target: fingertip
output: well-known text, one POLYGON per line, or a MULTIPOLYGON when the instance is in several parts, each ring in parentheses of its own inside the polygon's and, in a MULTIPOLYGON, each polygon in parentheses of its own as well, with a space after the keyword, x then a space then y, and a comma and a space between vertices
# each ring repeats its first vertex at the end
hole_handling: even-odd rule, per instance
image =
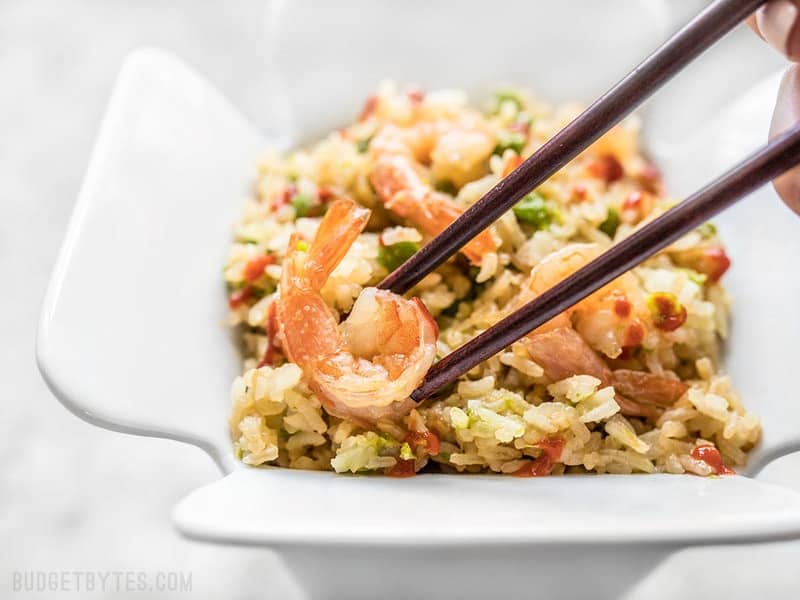
POLYGON ((766 41, 793 61, 800 60, 800 9, 796 0, 773 0, 757 11, 754 23, 751 19, 747 21, 766 41))
POLYGON ((789 171, 774 180, 773 184, 776 191, 787 206, 800 216, 800 167, 795 167, 789 171))
POLYGON ((800 62, 800 5, 797 0, 794 0, 793 5, 795 9, 795 17, 793 20, 788 32, 785 44, 786 44, 785 53, 788 59, 793 62, 800 62))
MULTIPOLYGON (((778 92, 776 104, 770 128, 770 140, 796 123, 800 122, 800 65, 795 64, 788 67, 783 75, 778 92)), ((775 189, 784 202, 794 211, 800 215, 800 166, 797 166, 773 181, 775 189)))
POLYGON ((777 95, 776 103, 771 122, 769 131, 770 139, 781 133, 794 124, 800 121, 800 65, 793 64, 786 69, 781 80, 777 95))
POLYGON ((746 19, 746 23, 749 28, 760 37, 764 39, 758 27, 756 16, 757 13, 754 13, 746 19))

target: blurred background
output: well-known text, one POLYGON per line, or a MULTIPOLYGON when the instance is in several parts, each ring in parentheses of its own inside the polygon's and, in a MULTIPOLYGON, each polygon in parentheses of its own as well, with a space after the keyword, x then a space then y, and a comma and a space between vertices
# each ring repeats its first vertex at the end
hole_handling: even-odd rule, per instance
MULTIPOLYGON (((267 12, 263 3, 241 0, 223 2, 171 1, 0 0, 0 282, 0 484, 0 597, 143 597, 141 593, 13 592, 14 571, 174 571, 191 573, 192 592, 147 593, 147 597, 256 598, 291 599, 301 597, 277 556, 266 550, 206 545, 181 539, 170 523, 171 508, 185 494, 219 476, 210 459, 195 448, 159 440, 130 437, 92 427, 66 412, 46 389, 34 364, 34 334, 41 300, 115 76, 126 53, 140 45, 155 45, 171 50, 209 78, 256 122, 264 125, 272 67, 263 49, 267 12)), ((629 594, 628 598, 791 598, 800 591, 800 541, 762 545, 693 549, 675 554, 629 594)), ((727 49, 754 57, 754 64, 768 72, 781 66, 778 58, 748 31, 740 30, 725 44, 727 49)), ((766 478, 800 488, 800 463, 792 458, 770 468, 766 478)), ((688 16, 699 9, 703 2, 682 0, 678 12, 688 16)))

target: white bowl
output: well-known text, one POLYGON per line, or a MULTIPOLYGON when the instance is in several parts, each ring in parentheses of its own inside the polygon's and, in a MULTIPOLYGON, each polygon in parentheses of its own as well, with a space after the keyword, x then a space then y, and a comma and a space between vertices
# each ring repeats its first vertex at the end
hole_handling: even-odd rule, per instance
MULTIPOLYGON (((198 445, 216 461, 225 477, 186 496, 173 515, 180 531, 196 539, 278 547, 303 584, 318 597, 415 597, 488 597, 499 589, 511 597, 534 588, 553 597, 575 597, 589 582, 597 596, 618 596, 670 552, 687 545, 800 537, 800 494, 752 478, 767 461, 800 447, 800 408, 794 374, 800 288, 793 262, 800 253, 797 224, 770 190, 762 190, 720 220, 735 264, 726 281, 736 297, 733 332, 726 364, 750 409, 762 416, 765 435, 742 476, 711 479, 686 476, 557 477, 527 480, 500 477, 425 475, 407 480, 243 467, 233 460, 227 429, 230 383, 239 370, 239 358, 223 322, 226 312, 221 267, 259 154, 269 143, 284 145, 307 139, 352 118, 366 94, 385 76, 430 87, 457 86, 478 93, 497 83, 517 81, 557 100, 594 97, 643 56, 665 33, 665 4, 650 2, 563 3, 495 5, 475 0, 456 4, 320 3, 292 2, 274 16, 274 33, 264 47, 276 57, 285 82, 273 90, 266 128, 274 133, 268 141, 198 75, 164 51, 140 50, 129 56, 119 78, 43 306, 36 353, 47 384, 66 407, 89 422, 122 432, 169 438, 198 445)), ((772 77, 720 112, 712 106, 679 141, 668 125, 652 129, 647 141, 675 190, 686 192, 719 172, 761 141, 776 83, 772 77)), ((654 102, 648 110, 654 123, 663 124, 675 106, 654 102)))

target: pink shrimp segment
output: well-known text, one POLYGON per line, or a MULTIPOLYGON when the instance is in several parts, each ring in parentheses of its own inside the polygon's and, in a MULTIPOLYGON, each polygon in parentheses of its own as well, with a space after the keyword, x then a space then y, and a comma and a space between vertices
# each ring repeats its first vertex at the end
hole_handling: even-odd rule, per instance
MULTIPOLYGON (((627 273, 535 330, 524 339, 531 358, 543 368, 547 380, 555 381, 579 374, 586 374, 597 378, 605 385, 613 385, 617 393, 616 399, 624 415, 657 418, 661 408, 672 405, 687 389, 686 384, 665 376, 645 372, 625 370, 612 371, 604 361, 599 352, 613 358, 619 355, 624 348, 640 344, 644 337, 647 317, 642 291, 634 275, 627 273)), ((532 270, 525 301, 539 295, 600 254, 601 250, 596 244, 571 244, 546 257, 532 270)))
POLYGON ((409 300, 383 290, 365 288, 357 299, 348 317, 340 324, 335 312, 322 298, 320 291, 333 271, 366 225, 370 212, 349 199, 339 199, 331 204, 312 243, 308 246, 296 235, 292 236, 283 270, 277 309, 283 350, 289 360, 301 367, 310 387, 331 414, 364 424, 405 416, 415 404, 408 397, 424 376, 434 359, 438 329, 436 323, 419 299, 409 300))
MULTIPOLYGON (((464 212, 448 195, 435 191, 420 173, 422 163, 428 160, 442 142, 447 143, 447 135, 456 135, 456 131, 442 132, 447 130, 447 124, 420 123, 412 129, 404 131, 391 124, 385 125, 369 147, 374 163, 371 181, 378 195, 389 210, 415 224, 430 236, 437 236, 464 212)), ((463 253, 473 265, 480 265, 484 255, 497 250, 497 244, 490 230, 485 230, 461 248, 463 253)), ((480 132, 472 131, 462 134, 478 140, 478 158, 482 157, 488 147, 489 154, 495 142, 480 132)))
MULTIPOLYGON (((644 292, 633 274, 627 272, 536 330, 533 335, 574 323, 575 329, 591 347, 611 358, 619 356, 625 347, 636 346, 642 342, 645 332, 645 322, 648 313, 644 300, 644 292)), ((601 254, 602 250, 599 245, 574 243, 567 246, 545 257, 531 272, 526 291, 526 300, 532 299, 559 282, 601 254)))

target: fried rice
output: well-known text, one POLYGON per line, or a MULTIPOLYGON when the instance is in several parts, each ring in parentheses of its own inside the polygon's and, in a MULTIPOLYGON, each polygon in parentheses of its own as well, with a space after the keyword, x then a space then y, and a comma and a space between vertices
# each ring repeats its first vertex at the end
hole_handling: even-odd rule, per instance
MULTIPOLYGON (((595 349, 609 368, 656 375, 683 384, 678 397, 634 415, 619 406, 625 385, 580 372, 554 382, 520 340, 475 368, 402 419, 386 419, 367 425, 329 414, 297 364, 286 361, 274 308, 289 240, 293 233, 311 241, 331 198, 346 196, 372 211, 369 223, 322 288, 321 295, 336 315, 347 315, 364 287, 375 285, 432 237, 425 230, 386 208, 371 182, 374 161, 368 147, 377 134, 388 125, 403 130, 421 122, 473 120, 490 133, 492 143, 433 153, 417 165, 421 177, 463 209, 472 204, 577 114, 577 104, 553 108, 520 89, 499 90, 480 111, 470 107, 464 92, 403 90, 388 82, 369 98, 357 121, 306 147, 283 154, 269 151, 258 165, 252 198, 247 199, 223 273, 229 290, 230 325, 239 331, 244 359, 242 375, 233 382, 230 427, 235 453, 244 464, 355 473, 371 472, 402 476, 424 471, 534 475, 573 473, 691 473, 704 476, 724 473, 745 462, 747 451, 760 439, 759 419, 745 410, 728 376, 718 372, 719 344, 727 337, 730 299, 719 279, 730 265, 714 225, 706 223, 632 271, 652 317, 645 335, 623 347, 595 349)), ((415 286, 408 295, 420 298, 439 326, 437 354, 439 359, 497 322, 520 298, 532 269, 554 253, 577 242, 609 247, 666 210, 676 202, 664 193, 657 169, 643 155, 639 146, 639 119, 631 116, 503 215, 490 229, 497 248, 472 264, 462 256, 454 257, 415 286)))

